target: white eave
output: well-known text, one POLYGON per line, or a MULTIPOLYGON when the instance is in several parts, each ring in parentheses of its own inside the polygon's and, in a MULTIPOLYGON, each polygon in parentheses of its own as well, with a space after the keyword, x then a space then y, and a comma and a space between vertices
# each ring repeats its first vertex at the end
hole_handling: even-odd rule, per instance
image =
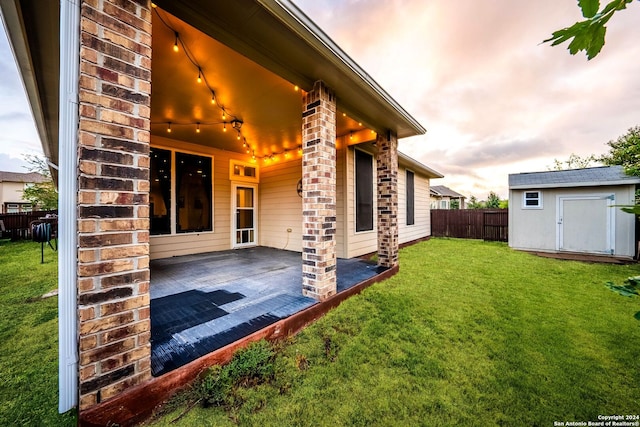
POLYGON ((445 176, 440 173, 429 167, 423 164, 409 156, 401 152, 398 152, 398 163, 416 172, 418 172, 430 178, 442 178, 445 176))

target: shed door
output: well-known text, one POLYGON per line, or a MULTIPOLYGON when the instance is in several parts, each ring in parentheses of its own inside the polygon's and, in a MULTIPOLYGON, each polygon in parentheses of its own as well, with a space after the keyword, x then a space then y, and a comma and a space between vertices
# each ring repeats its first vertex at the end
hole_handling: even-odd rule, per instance
POLYGON ((558 196, 558 212, 557 249, 563 251, 605 254, 614 254, 614 239, 615 235, 614 228, 614 210, 615 197, 612 193, 607 195, 571 196, 558 196))

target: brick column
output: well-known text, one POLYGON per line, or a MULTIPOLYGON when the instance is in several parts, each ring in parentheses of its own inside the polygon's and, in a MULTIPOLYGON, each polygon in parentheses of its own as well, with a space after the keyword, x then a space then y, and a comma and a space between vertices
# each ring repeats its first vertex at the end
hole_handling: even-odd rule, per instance
POLYGON ((150 378, 149 245, 149 163, 151 68, 151 10, 149 1, 129 0, 83 0, 81 8, 81 33, 80 50, 78 176, 78 259, 79 401, 80 411, 115 395, 132 386, 150 378))
POLYGON ((334 93, 319 80, 314 85, 313 89, 303 97, 303 119, 302 134, 303 156, 302 172, 303 194, 303 230, 302 257, 303 295, 322 301, 336 293, 336 144, 336 105, 334 93))
POLYGON ((376 143, 378 148, 377 163, 377 211, 378 265, 384 267, 395 267, 398 263, 398 165, 397 136, 389 132, 385 135, 378 134, 376 143))

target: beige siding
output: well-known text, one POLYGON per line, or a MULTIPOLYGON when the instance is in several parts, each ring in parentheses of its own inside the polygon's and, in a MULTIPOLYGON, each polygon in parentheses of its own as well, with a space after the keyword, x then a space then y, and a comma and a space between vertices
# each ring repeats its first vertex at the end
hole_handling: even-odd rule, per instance
POLYGON ((250 157, 241 154, 229 152, 160 137, 152 137, 152 146, 159 148, 172 149, 197 154, 213 156, 213 193, 214 206, 213 211, 213 232, 191 233, 157 236, 150 236, 150 255, 152 259, 214 251, 226 250, 231 248, 231 182, 229 178, 229 165, 231 159, 246 161, 250 161, 250 157))
POLYGON ((301 252, 302 240, 302 199, 298 195, 296 189, 302 172, 301 158, 261 168, 259 195, 259 245, 301 252))
POLYGON ((347 150, 343 144, 339 144, 337 149, 336 160, 336 256, 340 258, 345 258, 346 248, 345 222, 346 213, 345 190, 347 169, 346 166, 347 150))
POLYGON ((399 243, 406 243, 411 241, 429 236, 431 234, 430 219, 430 193, 429 188, 430 182, 428 178, 420 175, 414 171, 414 208, 415 220, 413 225, 406 225, 406 169, 399 166, 398 179, 398 207, 399 243))

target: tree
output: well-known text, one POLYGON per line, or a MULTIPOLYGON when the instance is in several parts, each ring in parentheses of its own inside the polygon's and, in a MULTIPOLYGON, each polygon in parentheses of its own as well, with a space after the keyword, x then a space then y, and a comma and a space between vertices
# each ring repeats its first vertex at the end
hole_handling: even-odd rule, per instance
POLYGON ((626 134, 620 136, 617 140, 606 143, 610 148, 609 153, 605 154, 598 159, 606 165, 623 165, 626 174, 636 176, 640 176, 640 126, 636 126, 629 129, 626 134))
POLYGON ((484 206, 483 202, 479 201, 478 201, 476 197, 472 195, 469 200, 467 204, 467 208, 470 209, 482 209, 484 206))
POLYGON ((599 54, 605 43, 606 25, 613 15, 618 11, 625 9, 634 0, 612 0, 599 12, 600 4, 599 0, 578 0, 578 4, 585 20, 578 22, 571 26, 553 32, 551 37, 542 43, 551 42, 552 47, 573 39, 569 44, 568 48, 569 52, 573 55, 580 51, 584 51, 589 61, 599 54))
POLYGON ((452 199, 450 202, 450 209, 459 209, 460 207, 460 203, 458 199, 452 199))
POLYGON ((596 156, 592 154, 588 156, 582 157, 579 156, 574 153, 572 153, 567 160, 563 161, 557 160, 559 159, 554 159, 554 163, 553 166, 549 167, 549 170, 557 170, 578 169, 590 167, 592 163, 600 160, 596 156))
POLYGON ((492 191, 491 191, 488 196, 485 206, 487 208, 496 209, 500 208, 500 199, 498 195, 492 191))
POLYGON ((506 200, 502 200, 501 199, 499 208, 502 209, 508 209, 509 207, 509 201, 508 199, 506 200))
MULTIPOLYGON (((605 154, 598 159, 606 165, 619 165, 623 166, 626 174, 636 176, 640 176, 640 126, 636 126, 629 129, 626 134, 620 136, 617 140, 606 143, 610 148, 609 153, 605 154)), ((635 205, 627 206, 622 207, 622 210, 629 213, 640 215, 640 206, 639 201, 640 195, 636 191, 636 196, 635 205)))
POLYGON ((24 160, 31 165, 26 168, 31 172, 36 172, 40 174, 45 178, 42 182, 33 184, 26 187, 23 192, 23 199, 27 200, 35 207, 45 210, 49 210, 56 209, 58 204, 58 193, 53 182, 46 160, 40 156, 34 155, 24 155, 24 160))

